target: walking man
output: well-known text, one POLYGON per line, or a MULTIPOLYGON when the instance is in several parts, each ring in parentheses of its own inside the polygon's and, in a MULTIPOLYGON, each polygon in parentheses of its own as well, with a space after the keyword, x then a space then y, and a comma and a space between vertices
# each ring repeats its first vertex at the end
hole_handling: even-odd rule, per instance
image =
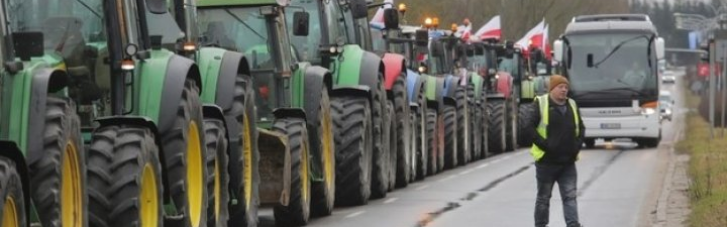
POLYGON ((533 145, 531 149, 531 154, 535 160, 537 187, 537 195, 534 218, 536 227, 546 227, 549 222, 549 208, 553 187, 557 182, 562 199, 564 217, 568 227, 580 227, 577 205, 577 172, 575 164, 582 145, 583 137, 585 128, 575 101, 567 97, 569 86, 568 80, 560 75, 552 75, 549 81, 549 93, 537 97, 534 102, 535 106, 530 124, 533 129, 533 145))

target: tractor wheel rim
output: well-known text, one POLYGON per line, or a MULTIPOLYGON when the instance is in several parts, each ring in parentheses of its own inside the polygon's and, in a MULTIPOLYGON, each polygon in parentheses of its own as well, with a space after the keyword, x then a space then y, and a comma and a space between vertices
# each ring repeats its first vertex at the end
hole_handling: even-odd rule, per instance
POLYGON ((197 123, 193 121, 191 121, 188 126, 187 157, 187 184, 188 190, 187 190, 189 217, 192 227, 196 227, 200 226, 203 199, 204 197, 203 192, 203 188, 206 184, 203 180, 203 166, 205 166, 202 157, 200 138, 197 123))
POLYGON ((19 221, 17 209, 16 205, 14 201, 13 197, 7 196, 9 197, 6 197, 4 206, 3 206, 2 227, 19 227, 19 221))
POLYGON ((249 211, 252 202, 252 188, 253 184, 252 179, 252 165, 253 161, 252 140, 250 126, 249 117, 246 113, 243 117, 243 146, 244 164, 243 168, 244 188, 244 192, 245 210, 249 211))
POLYGON ((323 110, 322 122, 323 132, 322 141, 323 161, 325 182, 329 192, 331 192, 334 188, 335 182, 334 178, 335 168, 333 163, 335 159, 334 154, 333 148, 331 145, 331 141, 333 141, 332 129, 330 112, 330 108, 323 110))
POLYGON ((82 196, 83 188, 81 181, 81 172, 79 163, 77 158, 79 154, 74 143, 68 142, 65 147, 65 150, 63 156, 62 170, 61 189, 62 190, 61 207, 62 220, 63 226, 82 226, 83 208, 83 200, 82 196))
POLYGON ((146 164, 142 172, 142 185, 140 194, 141 202, 140 207, 141 227, 152 227, 158 225, 159 205, 159 201, 157 191, 156 178, 156 174, 154 170, 150 164, 146 164))

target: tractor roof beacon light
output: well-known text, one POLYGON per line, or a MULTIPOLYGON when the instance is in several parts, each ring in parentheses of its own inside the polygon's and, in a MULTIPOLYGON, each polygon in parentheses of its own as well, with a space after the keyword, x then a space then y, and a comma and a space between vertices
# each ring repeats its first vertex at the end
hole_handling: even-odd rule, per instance
POLYGON ((439 25, 439 18, 436 17, 432 19, 432 24, 433 28, 437 28, 439 25))
POLYGON ((424 22, 425 24, 425 28, 432 28, 433 22, 432 18, 427 17, 424 22))
POLYGON ((405 14, 407 10, 407 8, 406 4, 402 3, 401 2, 398 6, 398 11, 403 14, 405 14))

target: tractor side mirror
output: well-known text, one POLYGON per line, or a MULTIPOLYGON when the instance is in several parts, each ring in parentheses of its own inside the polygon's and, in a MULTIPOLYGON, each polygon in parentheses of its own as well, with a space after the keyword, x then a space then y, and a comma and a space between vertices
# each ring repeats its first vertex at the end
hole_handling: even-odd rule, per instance
POLYGON ((659 37, 655 40, 656 51, 656 55, 657 59, 663 59, 665 55, 665 42, 663 38, 659 37))
POLYGON ((398 29, 399 27, 399 19, 398 17, 399 13, 396 9, 392 8, 389 8, 384 10, 384 18, 385 28, 388 29, 398 29))
POLYGON ((293 18, 294 23, 293 34, 296 36, 308 36, 309 34, 309 18, 310 16, 308 12, 299 11, 294 13, 293 18))
POLYGON ((163 14, 167 12, 167 1, 165 0, 146 0, 146 4, 149 11, 154 14, 163 14))
POLYGON ((554 56, 553 56, 556 61, 561 62, 563 59, 563 41, 561 40, 555 40, 553 48, 554 56))
POLYGON ((354 19, 368 18, 368 9, 367 5, 366 0, 351 0, 349 4, 352 15, 354 19))
POLYGON ((420 30, 416 30, 415 35, 415 41, 417 46, 422 47, 427 47, 429 40, 429 33, 428 31, 423 29, 418 29, 420 30))
POLYGON ((13 42, 16 55, 23 61, 30 61, 31 57, 40 57, 44 55, 44 37, 42 32, 13 32, 12 35, 13 42))
POLYGON ((589 53, 587 56, 587 67, 591 68, 595 66, 594 65, 593 54, 589 53))

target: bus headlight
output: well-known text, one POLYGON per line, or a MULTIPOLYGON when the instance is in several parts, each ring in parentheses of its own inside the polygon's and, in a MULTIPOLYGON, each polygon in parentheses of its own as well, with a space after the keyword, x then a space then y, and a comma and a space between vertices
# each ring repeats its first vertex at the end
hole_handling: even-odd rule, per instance
POLYGON ((650 115, 655 113, 656 112, 654 108, 642 108, 641 110, 641 114, 644 115, 650 115))

